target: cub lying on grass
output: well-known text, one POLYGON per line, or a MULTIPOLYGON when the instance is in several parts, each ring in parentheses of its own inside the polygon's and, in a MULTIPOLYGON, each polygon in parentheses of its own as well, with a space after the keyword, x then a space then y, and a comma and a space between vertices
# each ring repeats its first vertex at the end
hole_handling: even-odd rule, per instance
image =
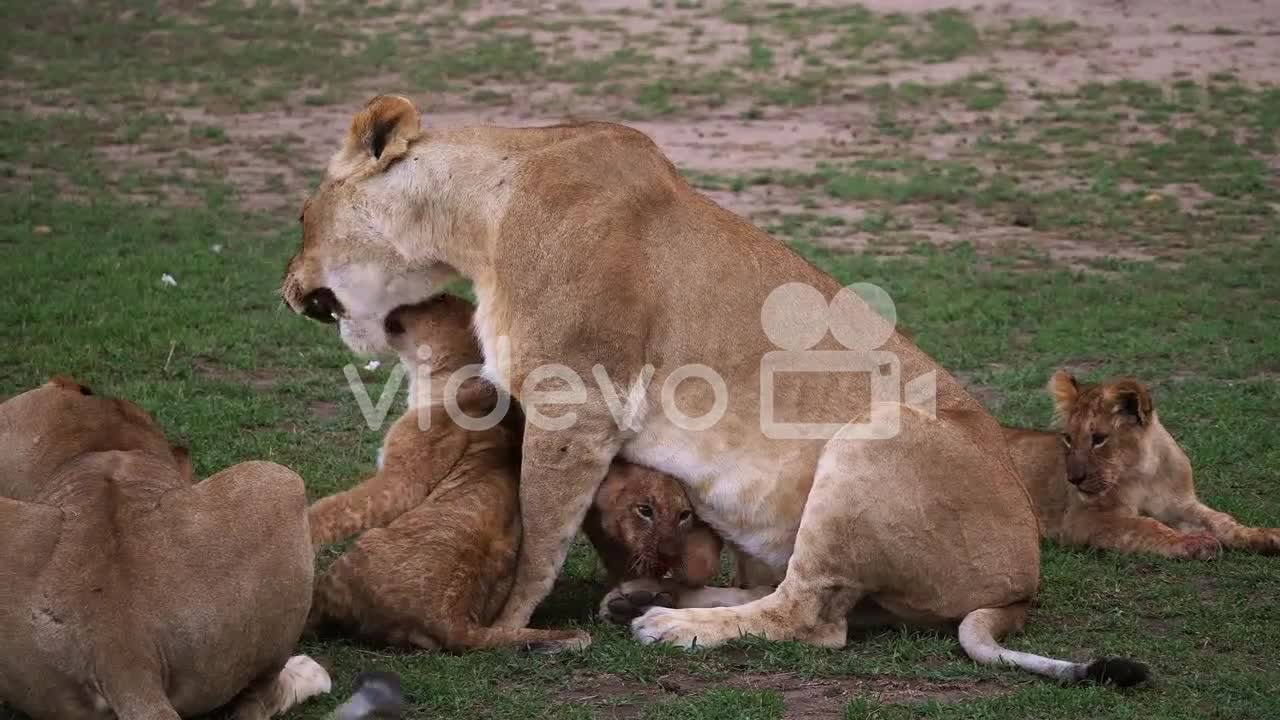
POLYGON ((1062 370, 1052 376, 1048 389, 1055 402, 1062 433, 1006 428, 1005 433, 1011 454, 1035 504, 1044 536, 1064 544, 1095 547, 1128 552, 1149 552, 1169 557, 1207 559, 1218 556, 1221 546, 1267 554, 1280 554, 1280 529, 1245 527, 1229 515, 1209 508, 1197 500, 1190 461, 1158 419, 1149 389, 1133 379, 1084 385, 1062 370))
MULTIPOLYGON (((471 331, 473 307, 460 297, 442 295, 417 305, 399 308, 386 318, 389 336, 411 372, 410 409, 392 426, 383 443, 381 470, 350 490, 318 501, 310 509, 311 539, 316 548, 369 529, 317 580, 309 626, 335 625, 367 640, 399 646, 459 651, 512 645, 549 652, 584 647, 591 641, 585 632, 488 627, 505 603, 512 584, 521 535, 518 488, 519 425, 505 420, 485 430, 468 430, 455 423, 445 405, 446 382, 457 369, 483 361, 471 331), (426 429, 421 429, 419 413, 426 414, 426 429), (429 378, 420 366, 429 363, 429 378)), ((498 392, 481 377, 470 377, 453 392, 459 410, 477 419, 497 407, 498 392)))

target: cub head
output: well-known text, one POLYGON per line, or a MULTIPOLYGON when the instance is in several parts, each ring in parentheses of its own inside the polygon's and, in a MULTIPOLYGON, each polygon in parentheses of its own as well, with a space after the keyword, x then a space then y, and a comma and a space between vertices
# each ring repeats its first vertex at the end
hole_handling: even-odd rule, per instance
POLYGON ((302 248, 289 260, 282 286, 283 300, 296 312, 323 323, 336 323, 343 342, 356 353, 375 353, 389 349, 383 321, 395 307, 419 303, 437 292, 456 273, 423 251, 419 229, 429 208, 424 207, 414 148, 422 136, 418 111, 407 98, 387 95, 372 99, 353 119, 340 150, 332 158, 318 190, 302 205, 302 248), (417 260, 409 261, 411 247, 417 260))
POLYGON ((440 294, 422 302, 398 307, 384 318, 384 330, 390 344, 411 367, 425 362, 436 369, 454 369, 470 363, 480 363, 483 359, 472 328, 474 306, 463 298, 450 294, 440 294))
POLYGON ((685 542, 696 521, 692 507, 680 483, 670 476, 645 467, 624 463, 615 463, 597 493, 593 507, 599 514, 600 526, 610 542, 623 550, 628 558, 627 578, 659 578, 682 569, 685 542))
POLYGON ((30 489, 51 476, 66 462, 84 453, 108 451, 141 451, 172 461, 176 470, 185 477, 191 477, 189 458, 185 450, 171 446, 157 423, 141 408, 126 400, 98 395, 87 387, 65 376, 56 376, 45 384, 21 394, 0 404, 0 495, 9 495, 21 485, 30 489))
POLYGON ((1082 384, 1066 371, 1059 371, 1051 377, 1048 389, 1054 400, 1066 457, 1067 479, 1083 494, 1094 496, 1110 491, 1144 461, 1147 445, 1145 441, 1156 420, 1151 394, 1144 385, 1130 378, 1095 384, 1082 384))

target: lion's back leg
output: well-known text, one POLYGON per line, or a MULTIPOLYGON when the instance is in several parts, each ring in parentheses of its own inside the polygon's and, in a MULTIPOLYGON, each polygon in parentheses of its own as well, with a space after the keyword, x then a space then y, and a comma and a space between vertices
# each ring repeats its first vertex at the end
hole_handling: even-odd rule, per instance
POLYGON ((888 439, 862 439, 846 436, 830 440, 821 457, 783 582, 768 596, 738 607, 682 610, 654 609, 633 622, 633 633, 642 641, 664 641, 686 646, 713 645, 747 633, 832 647, 844 645, 848 613, 866 596, 895 614, 921 621, 959 620, 974 608, 1007 604, 1031 597, 1038 583, 1038 533, 1030 505, 1016 478, 951 419, 935 419, 904 405, 900 408, 900 432, 888 439))

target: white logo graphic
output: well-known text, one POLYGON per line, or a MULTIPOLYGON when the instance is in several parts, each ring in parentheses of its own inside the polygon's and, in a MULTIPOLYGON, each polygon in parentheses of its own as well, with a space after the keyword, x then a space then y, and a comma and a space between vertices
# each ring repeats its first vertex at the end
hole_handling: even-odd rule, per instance
MULTIPOLYGON (((762 328, 769 340, 782 349, 766 353, 761 360, 761 431, 773 439, 824 440, 837 437, 851 439, 888 439, 896 436, 900 429, 900 403, 907 402, 933 414, 936 404, 936 377, 932 371, 907 383, 905 394, 901 378, 901 361, 895 353, 877 349, 892 337, 896 324, 896 307, 886 291, 872 284, 858 283, 842 288, 828 305, 821 291, 801 283, 788 283, 775 288, 766 299, 761 311, 762 328), (852 422, 785 422, 778 417, 796 413, 799 407, 825 403, 826 398, 807 394, 779 399, 778 375, 794 373, 864 373, 868 376, 871 402, 869 415, 852 422), (845 350, 814 350, 829 332, 845 350)), ((811 384, 804 387, 821 388, 822 384, 811 384)), ((835 407, 846 406, 837 400, 835 407)))

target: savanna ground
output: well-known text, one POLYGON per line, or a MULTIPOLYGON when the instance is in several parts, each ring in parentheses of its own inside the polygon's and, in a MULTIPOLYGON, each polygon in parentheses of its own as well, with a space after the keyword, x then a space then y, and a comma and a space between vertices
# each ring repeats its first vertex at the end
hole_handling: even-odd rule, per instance
MULTIPOLYGON (((101 391, 137 399, 192 448, 201 474, 250 458, 268 458, 298 469, 317 498, 369 472, 380 435, 366 427, 341 370, 352 361, 330 329, 286 313, 275 289, 299 237, 297 210, 357 106, 378 91, 404 92, 420 103, 428 125, 548 123, 570 116, 626 120, 651 134, 699 188, 784 239, 844 282, 871 281, 889 290, 916 341, 967 382, 1002 421, 1043 426, 1051 420, 1043 385, 1052 368, 1071 367, 1088 379, 1131 373, 1152 382, 1163 419, 1193 457, 1203 497, 1251 524, 1280 524, 1280 383, 1280 86, 1280 10, 1261 1, 1025 0, 1005 5, 915 0, 844 6, 814 3, 584 0, 556 3, 411 2, 38 2, 6 2, 0 123, 0 259, 6 296, 0 328, 0 397, 67 371, 101 391)), ((1280 560, 1231 554, 1209 564, 1045 548, 1042 592, 1029 629, 1010 644, 1053 656, 1133 655, 1151 663, 1159 685, 1135 692, 1059 686, 1009 670, 975 668, 948 634, 890 629, 858 636, 842 652, 747 640, 706 654, 642 647, 591 617, 603 589, 588 550, 579 546, 538 623, 586 625, 597 642, 584 654, 542 658, 497 651, 457 657, 394 653, 343 642, 306 642, 303 648, 333 668, 337 692, 289 715, 319 719, 346 691, 356 671, 385 668, 402 674, 417 717, 526 718, 1280 718, 1280 560)), ((360 372, 376 397, 393 364, 360 372)))

